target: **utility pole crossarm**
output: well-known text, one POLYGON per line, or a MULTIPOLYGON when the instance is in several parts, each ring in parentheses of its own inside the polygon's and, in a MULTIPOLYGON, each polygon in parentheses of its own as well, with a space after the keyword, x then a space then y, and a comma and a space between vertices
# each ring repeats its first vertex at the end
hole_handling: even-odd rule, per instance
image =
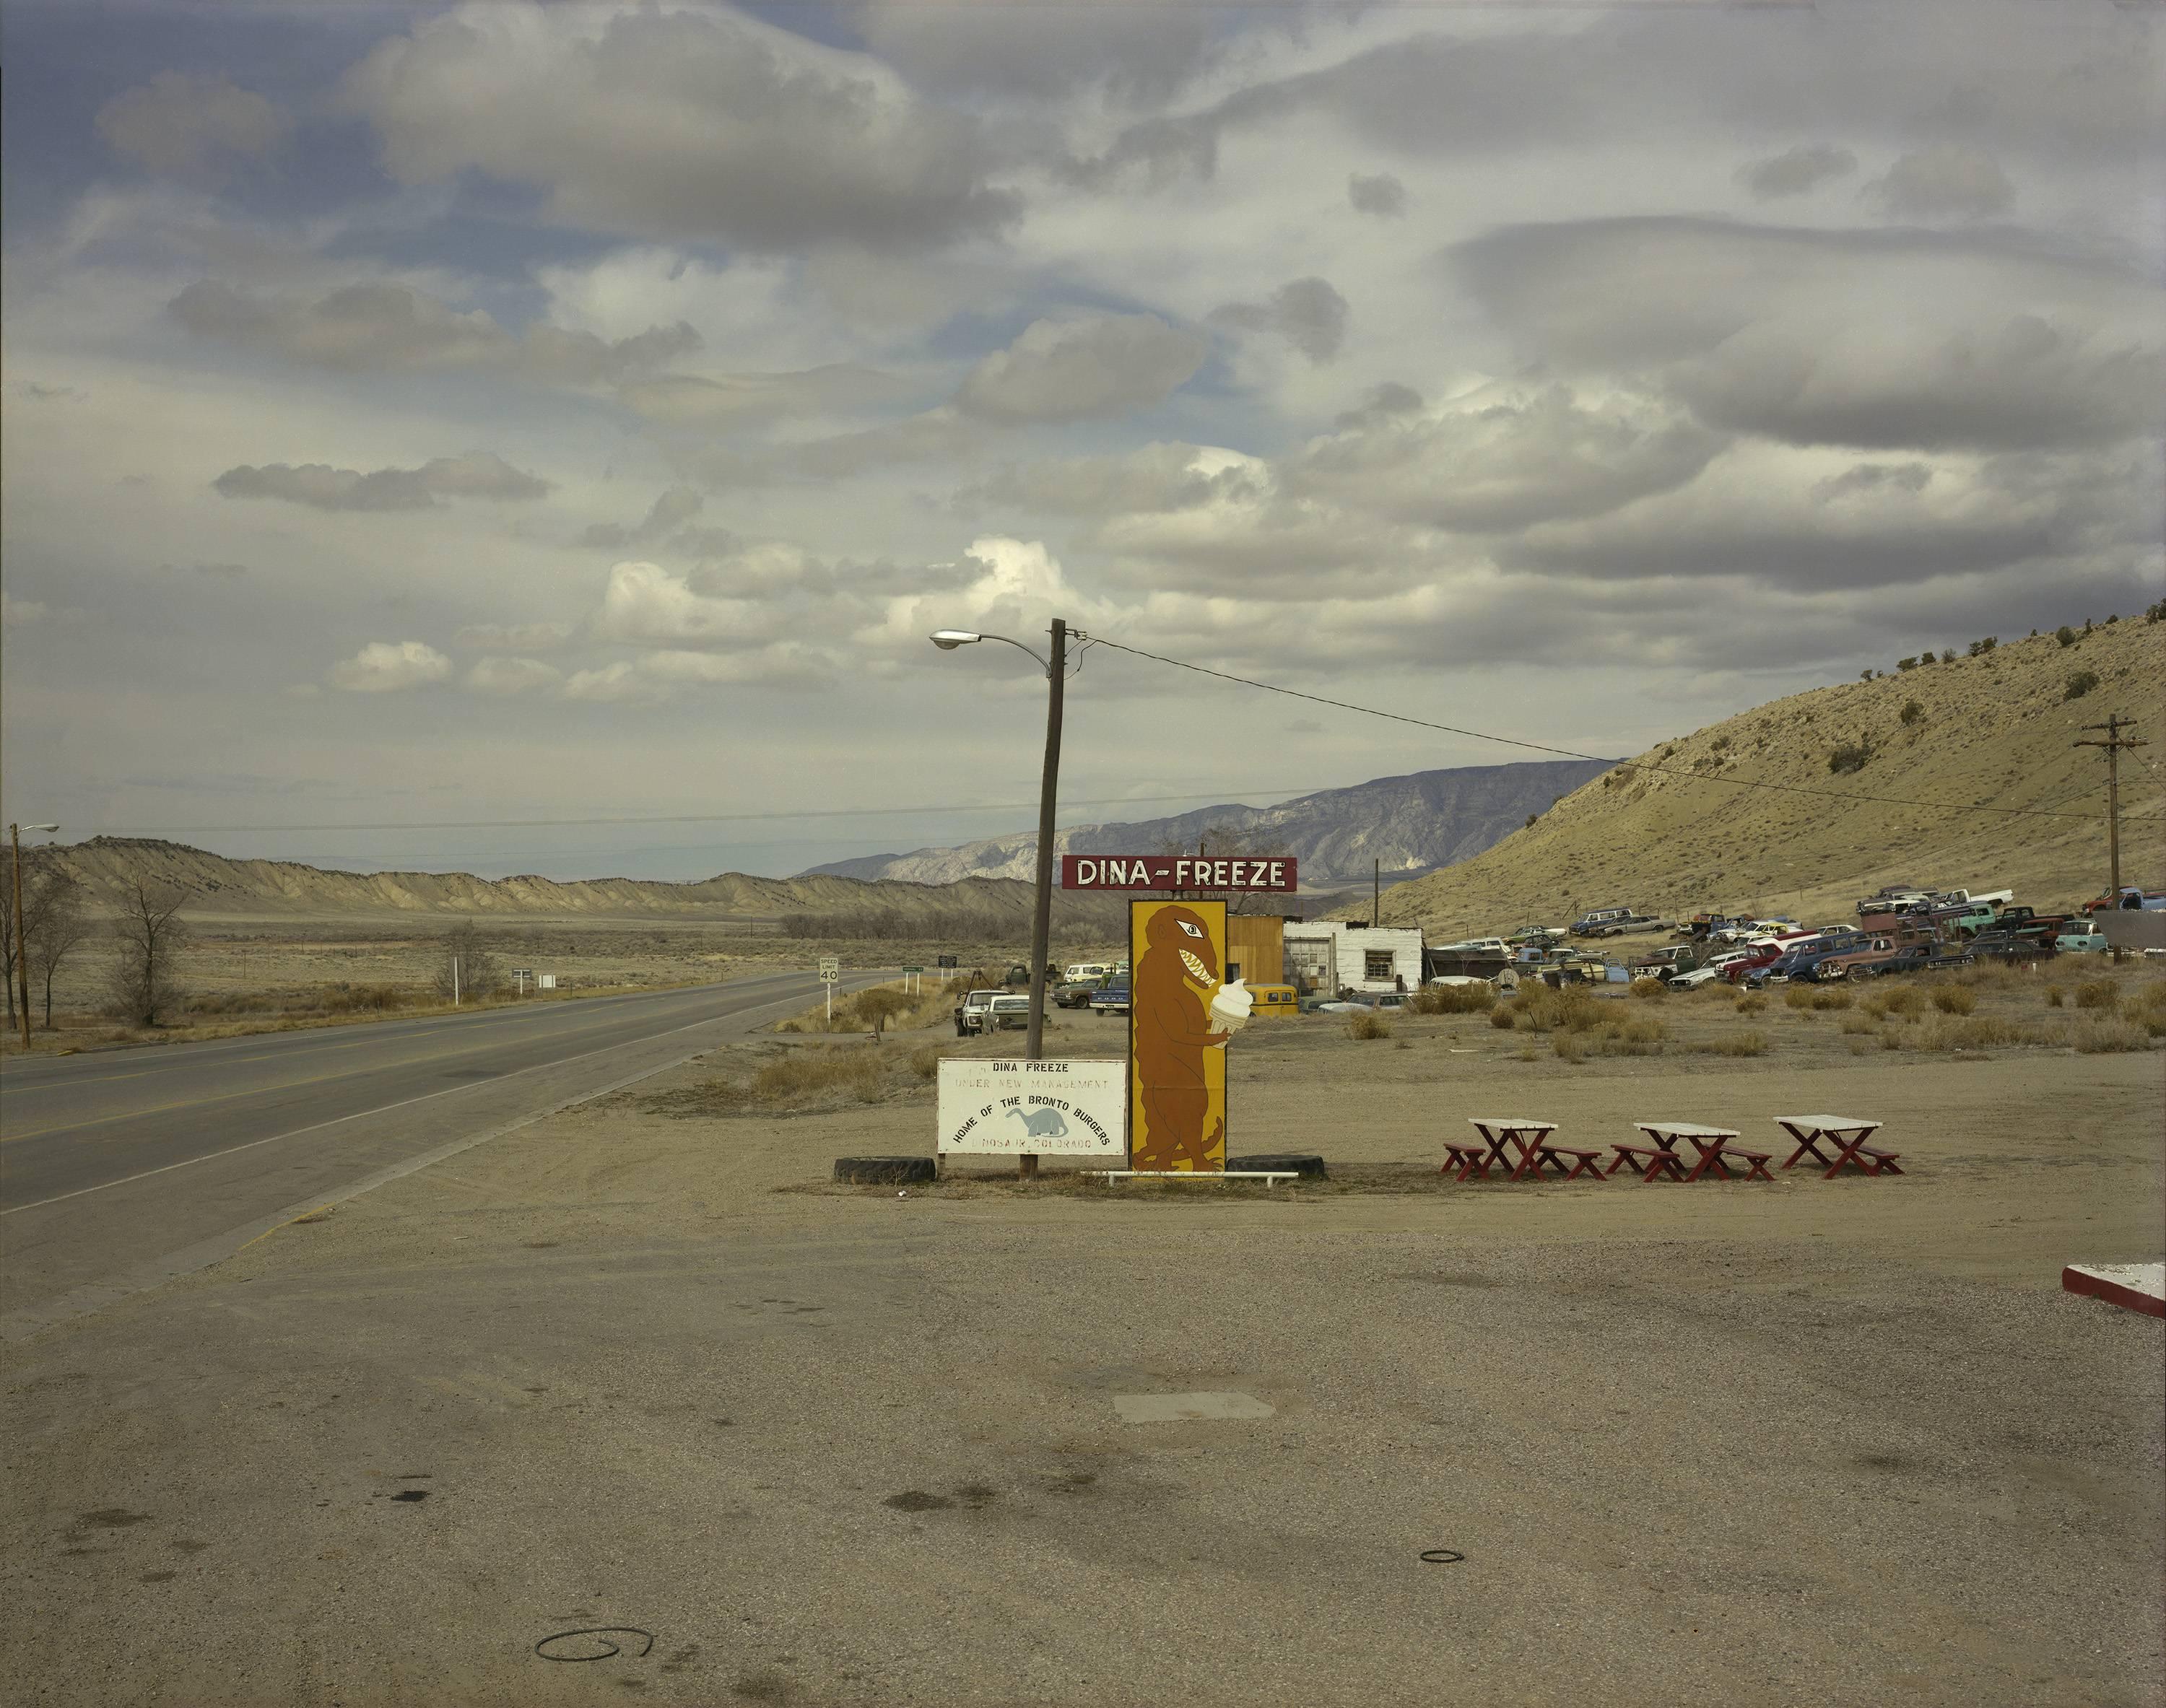
POLYGON ((2122 718, 2117 714, 2111 714, 2105 722, 2082 726, 2084 730, 2105 731, 2105 740, 2078 739, 2072 746, 2104 749, 2108 762, 2108 812, 2110 879, 2108 894, 2117 901, 2121 887, 2119 841, 2118 761, 2120 751, 2151 745, 2142 740, 2121 733, 2136 726, 2138 720, 2122 718))

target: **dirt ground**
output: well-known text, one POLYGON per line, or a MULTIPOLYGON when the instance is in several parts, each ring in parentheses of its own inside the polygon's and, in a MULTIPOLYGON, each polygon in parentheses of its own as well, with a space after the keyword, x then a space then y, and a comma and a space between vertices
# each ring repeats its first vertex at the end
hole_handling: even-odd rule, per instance
MULTIPOLYGON (((2060 1291, 2063 1264, 2162 1256, 2159 1055, 2051 1046, 1851 1051, 1843 1014, 1675 999, 1659 1055, 1558 1057, 1545 1035, 1440 1015, 1358 1042, 1331 1016, 1253 1025, 1229 1057, 1233 1149, 1321 1152, 1334 1179, 1276 1189, 1017 1183, 990 1157, 909 1192, 832 1183, 834 1157, 932 1151, 932 1070, 943 1052, 994 1052, 1013 1040, 780 1036, 728 1049, 281 1230, 208 1272, 7 1355, 8 1504, 0 1557, 21 1699, 78 1703, 761 1701, 809 1705, 1216 1702, 2042 1704, 2142 1708, 2162 1690, 2162 1339, 2158 1324, 2060 1291), (1633 1119, 1699 1120, 1775 1141, 1774 1114, 1827 1111, 1880 1118, 1904 1176, 1646 1185, 1631 1180, 1452 1184, 1436 1167, 1471 1114, 1526 1114, 1588 1147, 1629 1137, 1633 1119), (1124 1422, 1138 1395, 1234 1394, 1244 1415, 1221 1422, 1124 1422), (584 1626, 637 1628, 606 1661, 552 1664, 535 1646, 584 1626), (1698 1048, 1750 1022, 1768 1044, 1745 1059, 1698 1048)), ((2053 1020, 2041 991, 1985 983, 1972 1017, 2053 1020)), ((1059 1052, 1119 1054, 1118 1020, 1061 1015, 1059 1052)))

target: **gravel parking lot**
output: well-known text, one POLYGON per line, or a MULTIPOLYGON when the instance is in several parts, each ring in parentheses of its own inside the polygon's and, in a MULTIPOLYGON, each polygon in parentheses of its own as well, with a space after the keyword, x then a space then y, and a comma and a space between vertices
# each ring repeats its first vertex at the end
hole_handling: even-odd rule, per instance
MULTIPOLYGON (((207 1273, 7 1353, 8 1648, 16 1699, 82 1704, 761 1701, 806 1704, 1497 1702, 2149 1705, 2161 1690, 2160 1325, 2058 1291, 2061 1263, 2160 1255, 2157 1057, 2021 1054, 1999 1059, 1523 1062, 1443 1019, 1403 1027, 1403 1052, 1301 1021, 1237 1057, 1235 1149, 1318 1148, 1341 1175, 1328 1189, 1023 1188, 975 1169, 911 1195, 824 1183, 835 1155, 931 1149, 931 1106, 904 1061, 935 1038, 758 1044, 523 1131, 276 1233, 207 1273), (1884 1118, 1904 1178, 1643 1187, 1627 1182, 1453 1187, 1433 1171, 1466 1114, 1526 1111, 1601 1143, 1656 1113, 1772 1132, 1771 1114, 1831 1106, 1884 1118), (794 1115, 732 1093, 774 1051, 894 1051, 893 1090, 794 1115), (1124 1422, 1124 1397, 1239 1394, 1234 1419, 1124 1422), (636 1627, 611 1659, 552 1663, 535 1645, 582 1626, 636 1627)), ((1084 1021, 1057 1035, 1076 1054, 1117 1042, 1084 1021)))

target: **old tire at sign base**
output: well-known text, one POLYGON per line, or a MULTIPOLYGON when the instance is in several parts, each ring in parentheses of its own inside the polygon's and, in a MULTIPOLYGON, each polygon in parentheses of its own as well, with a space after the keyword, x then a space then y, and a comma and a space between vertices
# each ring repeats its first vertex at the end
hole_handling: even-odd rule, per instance
POLYGON ((932 1182, 936 1178, 936 1159, 922 1157, 838 1157, 833 1165, 833 1178, 839 1183, 879 1184, 932 1182))
POLYGON ((1229 1173, 1292 1173, 1304 1178, 1329 1178, 1323 1157, 1319 1155, 1303 1153, 1273 1153, 1244 1157, 1228 1157, 1225 1167, 1229 1173))

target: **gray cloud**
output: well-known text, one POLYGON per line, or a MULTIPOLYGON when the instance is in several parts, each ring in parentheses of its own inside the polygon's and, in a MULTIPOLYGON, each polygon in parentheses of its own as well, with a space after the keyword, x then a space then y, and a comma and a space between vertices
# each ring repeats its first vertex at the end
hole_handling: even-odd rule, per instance
POLYGON ((980 95, 1006 103, 1036 102, 1096 86, 1123 105, 1164 101, 1223 55, 1218 18, 1202 8, 1118 3, 1056 7, 1017 7, 1000 0, 987 3, 927 7, 911 0, 873 0, 857 13, 868 45, 923 89, 980 95))
POLYGON ((1857 157, 1847 149, 1825 145, 1799 145, 1778 155, 1751 162, 1739 169, 1737 180, 1756 199, 1763 201, 1804 194, 1827 181, 1856 171, 1857 157))
POLYGON ((552 483, 515 469, 494 453, 475 451, 455 457, 436 458, 415 469, 388 468, 366 472, 320 464, 239 466, 220 475, 212 485, 225 498, 277 499, 327 511, 393 511, 430 509, 443 496, 526 501, 542 498, 552 489, 552 483))
POLYGON ((1555 386, 1533 397, 1481 407, 1450 409, 1436 417, 1396 415, 1314 441, 1284 468, 1284 484, 1294 493, 1327 497, 1358 512, 1456 530, 1517 530, 1545 519, 1595 515, 1692 481, 1722 448, 1725 439, 1672 409, 1640 399, 1583 409, 1565 387, 1555 386))
POLYGON ((582 8, 518 9, 477 3, 415 24, 408 34, 380 44, 346 79, 346 98, 377 126, 388 171, 403 183, 439 182, 468 170, 542 191, 552 219, 595 230, 783 250, 831 240, 898 250, 929 247, 998 230, 1019 211, 1016 198, 986 183, 994 160, 971 116, 921 103, 867 60, 845 68, 840 57, 732 13, 593 13, 582 8))
POLYGON ((705 505, 701 494, 693 488, 671 487, 659 494, 642 521, 629 528, 615 524, 591 524, 582 534, 581 543, 589 547, 615 550, 660 540, 673 535, 699 514, 705 505))
POLYGON ((471 370, 499 371, 554 384, 615 383, 652 371, 702 347, 699 333, 683 321, 612 342, 538 322, 515 336, 483 310, 462 311, 405 285, 378 281, 344 287, 314 300, 258 295, 219 280, 203 280, 183 289, 168 306, 172 316, 192 333, 273 352, 290 361, 343 372, 471 370))
POLYGON ((1034 511, 1096 517, 1192 509, 1250 482, 1251 476, 1239 467, 1209 475, 1197 470, 1198 447, 1187 444, 1154 442, 1132 451, 1111 456, 1042 460, 1003 469, 962 496, 966 499, 1034 511))
POLYGON ((1812 489, 1814 498, 1823 503, 1854 494, 1892 487, 1913 493, 1922 492, 1932 479, 1932 471, 1926 464, 1913 462, 1899 465, 1859 463, 1842 473, 1816 483, 1812 489))
POLYGON ((1504 228, 1454 250, 1456 270, 1526 360, 1595 374, 1661 372, 1665 386, 1711 426, 1806 443, 1865 447, 2015 449, 2112 441, 2156 431, 2166 376, 2166 344, 2153 288, 2130 272, 2011 240, 1907 231, 1817 231, 1659 217, 1504 228))
POLYGON ((113 98, 99 108, 95 119, 98 134, 112 150, 154 174, 201 182, 221 180, 237 162, 262 158, 284 138, 290 122, 267 98, 237 87, 223 75, 203 77, 168 70, 157 74, 146 84, 113 98))
POLYGON ((621 387, 621 399, 644 419, 663 427, 726 429, 785 415, 812 414, 874 403, 895 393, 897 382, 864 367, 839 364, 795 372, 753 373, 714 376, 670 375, 638 381, 621 387))
POLYGON ((1116 416, 1159 403, 1195 374, 1208 349, 1204 339, 1149 314, 1103 315, 1035 321, 1008 346, 982 359, 966 378, 955 399, 956 407, 970 415, 1000 422, 1064 422, 1116 416))
POLYGON ((1350 316, 1348 302, 1326 279, 1310 276, 1283 284, 1265 303, 1226 305, 1213 310, 1210 319, 1244 329, 1275 335, 1284 339, 1314 364, 1333 361, 1344 347, 1350 316))
POLYGON ((1395 176, 1387 172, 1372 175, 1352 174, 1347 182, 1350 203, 1356 211, 1383 217, 1403 217, 1408 203, 1404 184, 1395 176))
POLYGON ((397 642, 370 642, 351 658, 335 665, 328 674, 332 685, 346 691, 364 693, 394 692, 444 681, 452 673, 450 659, 420 640, 397 642))
POLYGON ((1373 387, 1358 409, 1343 413, 1334 419, 1334 430, 1340 430, 1378 424, 1398 417, 1420 413, 1424 406, 1421 394, 1411 387, 1396 382, 1385 382, 1373 387))
POLYGON ((2014 188, 1997 161, 1981 150, 1954 145, 1943 145, 1901 156, 1883 177, 1867 184, 1862 192, 1891 218, 1905 219, 1982 219, 2005 211, 2014 201, 2014 188))

